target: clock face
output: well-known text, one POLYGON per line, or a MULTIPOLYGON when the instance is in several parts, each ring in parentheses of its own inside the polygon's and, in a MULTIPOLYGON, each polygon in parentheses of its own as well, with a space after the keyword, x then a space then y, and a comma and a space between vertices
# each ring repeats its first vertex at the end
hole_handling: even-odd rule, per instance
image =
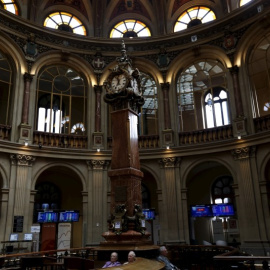
POLYGON ((125 74, 119 74, 121 75, 117 75, 112 78, 111 85, 112 90, 117 93, 118 92, 122 90, 126 87, 127 82, 127 78, 126 78, 125 74))

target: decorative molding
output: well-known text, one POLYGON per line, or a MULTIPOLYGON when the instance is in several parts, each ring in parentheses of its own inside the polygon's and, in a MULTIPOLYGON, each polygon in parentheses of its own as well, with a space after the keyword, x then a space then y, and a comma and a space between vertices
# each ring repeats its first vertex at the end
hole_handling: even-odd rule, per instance
POLYGON ((245 147, 232 150, 231 152, 233 156, 234 160, 236 160, 247 159, 251 157, 255 154, 256 148, 257 147, 254 146, 250 147, 245 147))
POLYGON ((11 164, 13 165, 26 166, 32 166, 34 162, 36 159, 36 158, 30 155, 18 154, 11 154, 10 156, 11 160, 11 164))
POLYGON ((110 162, 106 160, 89 160, 91 161, 86 161, 87 164, 89 169, 96 170, 104 170, 109 166, 110 162))
POLYGON ((181 159, 177 157, 167 157, 169 158, 164 158, 158 161, 160 165, 161 168, 174 168, 180 165, 180 163, 181 159))

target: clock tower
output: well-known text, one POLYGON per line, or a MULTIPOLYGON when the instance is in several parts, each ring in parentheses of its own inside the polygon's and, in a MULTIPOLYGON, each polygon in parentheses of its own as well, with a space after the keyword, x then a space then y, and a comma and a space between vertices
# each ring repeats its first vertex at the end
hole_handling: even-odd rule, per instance
POLYGON ((100 243, 104 245, 119 244, 134 244, 138 245, 150 244, 150 233, 147 232, 145 226, 145 218, 142 211, 141 182, 143 175, 140 169, 140 165, 138 145, 138 110, 144 103, 140 87, 140 74, 138 69, 132 69, 131 61, 126 54, 124 41, 122 41, 121 56, 117 58, 117 64, 111 71, 104 85, 106 92, 103 100, 110 105, 112 109, 111 113, 112 131, 112 154, 111 169, 108 174, 111 181, 111 201, 110 210, 111 214, 108 221, 109 225, 109 230, 102 235, 107 242, 100 243))

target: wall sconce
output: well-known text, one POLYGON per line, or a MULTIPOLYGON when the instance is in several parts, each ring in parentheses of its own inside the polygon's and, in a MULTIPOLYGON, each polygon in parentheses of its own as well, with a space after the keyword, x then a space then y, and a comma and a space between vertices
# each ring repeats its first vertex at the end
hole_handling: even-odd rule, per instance
POLYGON ((169 144, 168 146, 167 144, 166 149, 169 150, 170 148, 169 144))
POLYGON ((28 140, 25 140, 24 143, 25 146, 28 146, 28 140))
POLYGON ((238 133, 238 137, 236 137, 240 140, 241 139, 241 135, 242 134, 238 133))
POLYGON ((39 143, 38 145, 39 149, 42 149, 42 143, 39 143))
POLYGON ((100 152, 100 148, 97 148, 97 152, 100 152))

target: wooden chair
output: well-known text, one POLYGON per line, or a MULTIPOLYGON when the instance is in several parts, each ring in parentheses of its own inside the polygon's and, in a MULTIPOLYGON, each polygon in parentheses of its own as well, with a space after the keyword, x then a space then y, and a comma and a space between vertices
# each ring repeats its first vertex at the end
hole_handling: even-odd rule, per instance
POLYGON ((83 266, 83 270, 87 270, 94 269, 94 260, 86 259, 84 259, 83 266))
POLYGON ((43 267, 43 257, 35 256, 27 257, 21 257, 21 268, 22 270, 33 269, 42 269, 43 267))
POLYGON ((76 270, 74 269, 79 270, 77 269, 82 270, 83 268, 83 260, 85 260, 79 257, 64 257, 64 269, 67 270, 76 270))

